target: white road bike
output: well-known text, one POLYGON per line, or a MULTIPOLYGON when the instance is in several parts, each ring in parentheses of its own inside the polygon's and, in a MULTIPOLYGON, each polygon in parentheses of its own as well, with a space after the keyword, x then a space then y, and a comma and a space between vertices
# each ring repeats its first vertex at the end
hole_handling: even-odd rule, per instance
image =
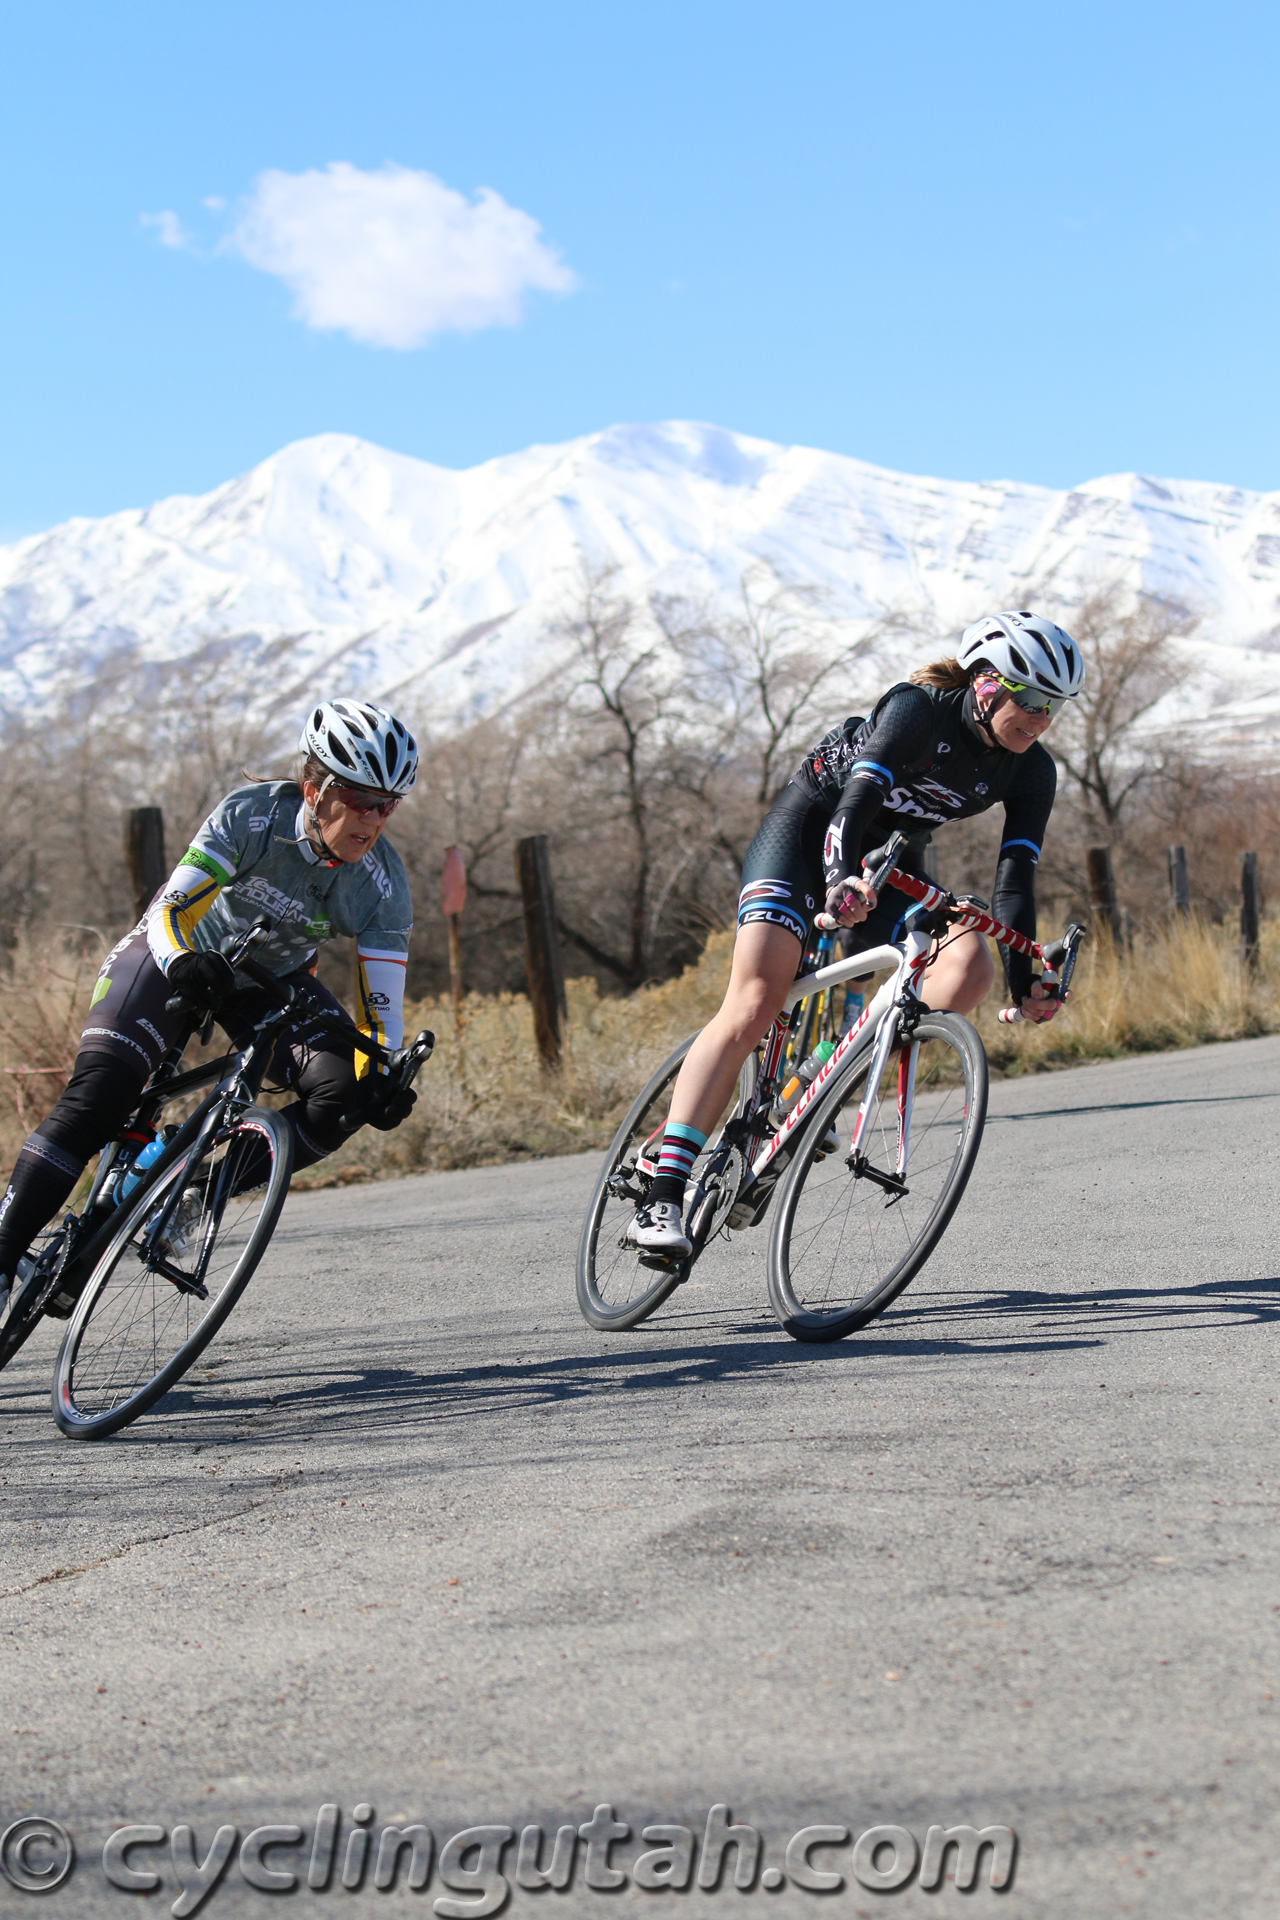
MULTIPOLYGON (((755 1227, 771 1216, 768 1268, 769 1302, 782 1328, 798 1340, 823 1342, 845 1337, 873 1320, 904 1290, 933 1252, 964 1191, 978 1151, 986 1115, 988 1070, 981 1038, 966 1018, 927 1009, 918 993, 930 956, 959 932, 976 931, 1041 962, 1043 986, 1064 997, 1086 929, 1074 922, 1060 940, 1040 946, 982 909, 894 866, 905 839, 898 833, 863 865, 876 887, 895 886, 915 900, 899 942, 861 952, 798 976, 770 1033, 744 1065, 733 1105, 698 1157, 691 1176, 685 1224, 693 1249, 685 1259, 638 1256, 625 1231, 650 1191, 672 1089, 694 1035, 673 1052, 637 1097, 609 1149, 587 1213, 578 1259, 577 1298, 585 1319, 600 1330, 621 1331, 641 1323, 689 1277, 701 1253, 719 1233, 755 1227), (813 1031, 804 1009, 813 996, 886 969, 892 970, 805 1092, 783 1116, 777 1106, 789 1044, 802 1028, 813 1031)), ((1018 1009, 1004 1009, 1002 1020, 1021 1019, 1018 1009)))

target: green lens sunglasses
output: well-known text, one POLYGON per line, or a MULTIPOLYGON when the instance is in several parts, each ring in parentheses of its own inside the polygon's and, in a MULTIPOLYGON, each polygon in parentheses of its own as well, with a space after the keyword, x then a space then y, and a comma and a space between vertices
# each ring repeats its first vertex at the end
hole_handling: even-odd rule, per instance
POLYGON ((1038 691, 1008 680, 997 673, 995 677, 1003 688, 1010 693, 1016 704, 1024 711, 1030 714, 1046 714, 1051 718, 1057 714, 1066 703, 1065 697, 1048 696, 1038 691))

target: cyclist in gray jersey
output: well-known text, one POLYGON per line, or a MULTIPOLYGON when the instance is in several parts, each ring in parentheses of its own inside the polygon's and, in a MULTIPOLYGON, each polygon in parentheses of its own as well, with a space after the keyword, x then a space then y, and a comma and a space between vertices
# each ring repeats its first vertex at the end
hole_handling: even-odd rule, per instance
MULTIPOLYGON (((388 818, 415 783, 419 753, 409 730, 386 710, 363 701, 320 702, 310 711, 300 742, 295 781, 253 783, 228 795, 205 821, 141 923, 108 954, 95 986, 70 1081, 61 1099, 22 1147, 0 1206, 0 1290, 5 1290, 31 1240, 66 1200, 92 1155, 119 1133, 186 1016, 167 1007, 174 995, 213 1009, 233 1042, 264 1009, 263 991, 233 969, 220 948, 265 916, 271 931, 254 958, 283 981, 306 981, 310 997, 381 1045, 394 1049, 402 1042, 404 980, 413 919, 408 883, 399 856, 381 837, 388 818), (344 935, 357 941, 357 1021, 312 976, 320 943, 344 935)), ((293 1132, 295 1169, 332 1153, 353 1130, 342 1118, 388 1130, 406 1118, 416 1098, 410 1089, 388 1100, 355 1047, 316 1029, 304 1012, 284 1036, 272 1070, 299 1096, 283 1113, 293 1132)))

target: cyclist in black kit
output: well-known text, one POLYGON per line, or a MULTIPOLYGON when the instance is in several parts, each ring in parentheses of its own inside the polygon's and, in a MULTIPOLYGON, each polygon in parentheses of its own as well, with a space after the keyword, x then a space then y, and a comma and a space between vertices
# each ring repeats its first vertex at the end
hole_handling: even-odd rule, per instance
MULTIPOLYGON (((1079 649, 1062 628, 1024 610, 990 616, 966 628, 955 657, 937 661, 885 693, 869 718, 848 719, 809 752, 752 840, 744 865, 731 981, 722 1008, 692 1046, 676 1082, 651 1195, 628 1232, 639 1249, 681 1256, 691 1251, 681 1220, 686 1175, 729 1098, 742 1063, 770 1027, 793 980, 809 929, 857 928, 855 951, 895 940, 910 903, 890 888, 882 902, 861 875, 861 855, 902 829, 916 841, 904 867, 921 872, 924 844, 937 826, 1004 804, 1005 822, 992 905, 996 918, 1035 938, 1034 871, 1055 794, 1056 768, 1039 739, 1063 704, 1078 695, 1085 677, 1079 649)), ((934 1009, 969 1013, 993 985, 994 967, 985 940, 973 932, 948 941, 926 969, 921 997, 934 1009)), ((1030 960, 1001 947, 1010 999, 1034 1022, 1052 1018, 1059 1003, 1033 981, 1030 960)))

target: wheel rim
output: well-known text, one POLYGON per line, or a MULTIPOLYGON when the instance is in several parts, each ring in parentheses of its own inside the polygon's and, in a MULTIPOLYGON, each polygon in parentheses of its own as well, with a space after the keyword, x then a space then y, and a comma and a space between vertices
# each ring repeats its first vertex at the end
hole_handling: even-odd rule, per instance
MULTIPOLYGON (((946 1203, 955 1204, 954 1182, 968 1137, 972 1089, 964 1053, 952 1035, 933 1031, 918 1043, 906 1194, 898 1198, 868 1177, 856 1177, 847 1164, 854 1120, 865 1089, 867 1063, 838 1090, 838 1097, 815 1122, 814 1140, 804 1143, 803 1183, 791 1194, 779 1228, 786 1236, 779 1277, 786 1308, 797 1320, 814 1326, 872 1310, 878 1298, 914 1273, 946 1220, 946 1203), (823 1158, 815 1158, 818 1125, 824 1134, 833 1119, 840 1134, 840 1147, 823 1158)), ((890 1060, 861 1145, 872 1168, 892 1177, 898 1158, 898 1073, 890 1060)))
POLYGON ((251 1118, 198 1162, 181 1161, 127 1217, 88 1285, 70 1325, 58 1368, 56 1391, 59 1420, 70 1428, 114 1423, 170 1372, 181 1372, 186 1352, 215 1326, 234 1301, 254 1232, 277 1186, 274 1135, 269 1125, 251 1118), (183 1187, 163 1245, 155 1248, 164 1266, 144 1258, 147 1230, 176 1183, 183 1187), (262 1183, 238 1195, 233 1188, 261 1161, 262 1183), (205 1298, 180 1286, 179 1278, 204 1286, 205 1298))

